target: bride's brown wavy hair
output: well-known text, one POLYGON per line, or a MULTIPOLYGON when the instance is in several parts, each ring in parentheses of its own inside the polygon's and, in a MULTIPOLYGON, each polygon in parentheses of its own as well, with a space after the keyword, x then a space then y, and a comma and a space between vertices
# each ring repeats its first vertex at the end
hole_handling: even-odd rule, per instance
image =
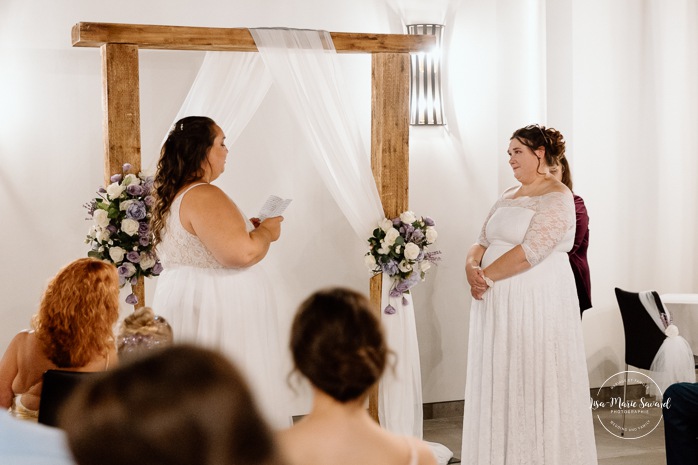
POLYGON ((154 181, 156 201, 154 205, 151 220, 151 230, 154 237, 153 244, 154 248, 160 241, 170 207, 175 197, 182 187, 199 179, 205 174, 202 165, 215 139, 215 129, 216 124, 211 118, 200 116, 189 116, 181 119, 175 123, 161 149, 160 156, 154 181))

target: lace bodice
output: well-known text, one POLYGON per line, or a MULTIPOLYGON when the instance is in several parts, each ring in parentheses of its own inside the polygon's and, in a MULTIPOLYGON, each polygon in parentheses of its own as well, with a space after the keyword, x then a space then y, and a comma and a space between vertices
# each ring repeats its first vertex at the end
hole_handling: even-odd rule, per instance
POLYGON ((537 264, 555 250, 567 252, 572 247, 574 236, 574 228, 576 223, 574 201, 571 193, 553 192, 539 196, 513 198, 506 198, 506 192, 492 208, 483 226, 478 243, 487 248, 492 243, 498 243, 515 245, 520 243, 528 261, 532 266, 537 264), (523 209, 522 214, 530 215, 530 222, 516 221, 511 214, 505 216, 503 209, 511 208, 523 209))
POLYGON ((165 269, 180 265, 216 269, 225 268, 214 257, 212 253, 205 247, 198 237, 185 230, 180 221, 180 207, 183 198, 190 190, 203 184, 194 184, 176 197, 171 206, 162 235, 162 239, 157 249, 158 256, 165 269))

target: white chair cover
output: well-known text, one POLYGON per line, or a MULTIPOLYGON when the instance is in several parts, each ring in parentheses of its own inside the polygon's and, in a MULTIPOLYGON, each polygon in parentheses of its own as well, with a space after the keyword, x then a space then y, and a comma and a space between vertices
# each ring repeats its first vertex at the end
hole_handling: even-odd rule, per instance
MULTIPOLYGON (((639 297, 645 309, 659 327, 667 336, 655 356, 650 368, 652 379, 656 382, 662 394, 671 384, 679 382, 696 382, 694 357, 690 346, 686 339, 679 335, 679 329, 671 323, 671 316, 668 310, 662 305, 666 317, 662 321, 662 314, 655 301, 652 291, 644 291, 639 293, 639 297)), ((656 392, 654 386, 650 386, 650 393, 654 395, 662 395, 656 392)))

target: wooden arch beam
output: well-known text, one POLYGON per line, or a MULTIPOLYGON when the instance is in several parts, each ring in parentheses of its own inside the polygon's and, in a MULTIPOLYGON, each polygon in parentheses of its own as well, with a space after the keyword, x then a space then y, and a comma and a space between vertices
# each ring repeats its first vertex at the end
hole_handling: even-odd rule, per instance
MULTIPOLYGON (((145 49, 256 52, 257 48, 248 28, 219 28, 101 23, 79 22, 72 27, 72 44, 76 47, 98 47, 108 43, 113 44, 130 44, 145 49)), ((405 53, 427 51, 436 45, 434 36, 422 35, 378 34, 330 32, 337 53, 405 53)))
MULTIPOLYGON (((81 22, 72 27, 72 44, 76 47, 100 47, 102 59, 103 132, 105 153, 105 182, 127 162, 138 172, 141 166, 139 78, 138 49, 256 52, 257 48, 248 29, 144 25, 81 22)), ((337 53, 372 53, 371 167, 386 217, 393 218, 408 209, 409 177, 409 78, 410 53, 427 52, 436 45, 435 36, 417 35, 346 33, 330 32, 337 53)), ((370 299, 376 315, 380 318, 382 286, 381 275, 376 275, 370 281, 370 299)), ((378 394, 376 385, 369 394, 369 413, 378 422, 378 394)), ((134 289, 141 305, 145 303, 143 278, 134 289)))

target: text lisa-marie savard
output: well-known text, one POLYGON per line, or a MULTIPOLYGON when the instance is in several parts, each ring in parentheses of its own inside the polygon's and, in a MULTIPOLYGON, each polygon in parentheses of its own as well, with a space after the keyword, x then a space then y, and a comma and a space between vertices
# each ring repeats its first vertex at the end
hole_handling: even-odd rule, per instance
POLYGON ((669 409, 671 406, 671 398, 667 398, 667 401, 662 402, 655 400, 647 400, 643 397, 638 400, 636 399, 623 401, 621 396, 613 397, 608 401, 601 401, 590 399, 590 409, 595 410, 601 408, 635 409, 650 408, 664 408, 669 409))

